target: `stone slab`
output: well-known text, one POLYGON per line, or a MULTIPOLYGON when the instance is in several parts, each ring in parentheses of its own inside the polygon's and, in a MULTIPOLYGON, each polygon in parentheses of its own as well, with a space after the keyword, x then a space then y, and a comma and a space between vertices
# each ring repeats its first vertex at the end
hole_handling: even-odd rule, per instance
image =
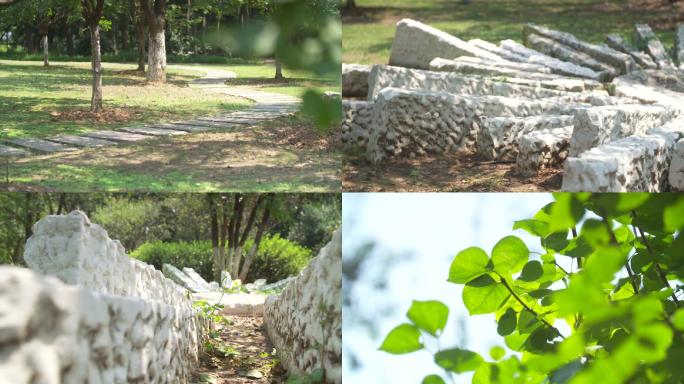
POLYGON ((647 24, 635 24, 635 41, 646 50, 653 59, 659 68, 674 68, 674 64, 672 61, 663 45, 647 24))
POLYGON ((461 56, 473 56, 496 61, 503 58, 490 52, 481 49, 445 32, 411 19, 403 19, 397 23, 389 60, 389 65, 417 68, 427 69, 431 60, 437 57, 448 58, 453 58, 461 56))
MULTIPOLYGON (((485 65, 494 68, 502 68, 515 69, 513 70, 540 74, 552 74, 551 69, 543 65, 527 63, 508 60, 496 61, 492 61, 475 57, 464 56, 452 59, 457 62, 485 65)), ((497 48, 494 44, 488 43, 497 48)))
POLYGON ((673 191, 684 192, 684 140, 679 140, 673 149, 672 157, 670 167, 668 174, 668 180, 670 187, 673 191))
POLYGON ((3 145, 0 145, 0 157, 16 157, 27 156, 31 154, 29 152, 22 149, 12 147, 3 145))
POLYGON ((516 171, 523 176, 528 177, 533 176, 543 169, 560 167, 567 158, 573 127, 572 125, 564 127, 544 129, 528 133, 522 136, 518 142, 519 151, 516 160, 516 171))
POLYGON ((373 111, 373 102, 350 100, 343 100, 342 104, 343 108, 343 119, 341 125, 341 140, 345 149, 360 148, 365 149, 368 143, 369 131, 369 125, 371 124, 373 111))
POLYGON ((344 97, 365 97, 368 92, 368 78, 370 71, 370 66, 359 64, 346 64, 342 63, 342 93, 344 97))
POLYGON ((677 62, 680 69, 684 70, 684 24, 678 24, 675 36, 674 56, 677 62))
POLYGON ((56 136, 47 138, 47 140, 65 144, 74 145, 82 147, 100 147, 116 145, 118 143, 111 141, 98 139, 84 136, 68 135, 60 135, 56 136))
POLYGON ((600 81, 600 77, 599 73, 591 69, 563 61, 524 46, 512 40, 503 40, 500 44, 502 49, 504 49, 525 57, 525 62, 539 64, 549 67, 554 73, 575 77, 580 77, 600 81))
POLYGON ((167 129, 151 127, 143 127, 121 128, 118 130, 120 131, 137 134, 153 136, 170 136, 183 135, 188 134, 188 132, 180 130, 167 129))
MULTIPOLYGON (((478 39, 472 39, 468 41, 468 43, 477 47, 484 50, 488 51, 501 57, 506 60, 514 62, 525 63, 527 62, 527 57, 523 55, 518 54, 509 50, 500 48, 500 47, 490 42, 484 40, 478 39)), ((462 58, 467 56, 461 56, 462 58)))
POLYGON ((92 137, 107 140, 129 143, 137 142, 147 140, 151 138, 151 136, 125 132, 119 131, 96 131, 84 134, 84 136, 92 137))
POLYGON ((213 129, 210 123, 199 125, 192 125, 188 122, 183 124, 179 123, 173 123, 150 125, 146 125, 146 127, 154 128, 159 129, 164 129, 174 131, 182 131, 190 133, 197 133, 209 131, 213 129))
POLYGON ((606 35, 605 41, 608 46, 614 49, 631 55, 637 64, 646 69, 657 69, 657 65, 649 55, 643 52, 639 51, 625 40, 621 35, 615 34, 606 35))
POLYGON ((14 138, 12 139, 8 139, 7 142, 22 147, 30 149, 34 151, 45 153, 65 152, 70 151, 75 151, 79 149, 63 144, 57 143, 50 141, 41 139, 31 138, 14 138))

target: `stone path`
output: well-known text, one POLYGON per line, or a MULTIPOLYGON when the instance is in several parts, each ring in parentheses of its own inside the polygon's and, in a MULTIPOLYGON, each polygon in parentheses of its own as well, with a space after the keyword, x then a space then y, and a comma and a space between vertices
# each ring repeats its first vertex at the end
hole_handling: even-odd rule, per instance
POLYGON ((244 98, 252 101, 256 104, 244 110, 231 113, 197 118, 192 120, 126 127, 113 130, 87 132, 81 135, 59 135, 43 138, 25 138, 7 139, 0 143, 0 157, 8 158, 29 156, 38 154, 73 151, 86 148, 131 144, 166 136, 175 136, 233 127, 256 124, 294 113, 298 109, 300 98, 271 92, 266 92, 243 86, 227 86, 226 81, 238 76, 233 72, 197 66, 180 66, 172 65, 171 68, 201 71, 205 73, 204 77, 190 81, 189 86, 223 94, 228 96, 244 98))

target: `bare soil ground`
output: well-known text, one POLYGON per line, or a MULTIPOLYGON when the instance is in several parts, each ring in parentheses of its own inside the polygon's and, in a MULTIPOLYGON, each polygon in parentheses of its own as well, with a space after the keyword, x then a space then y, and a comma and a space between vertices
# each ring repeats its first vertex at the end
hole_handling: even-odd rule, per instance
POLYGON ((562 180, 562 169, 547 169, 532 177, 523 177, 515 173, 515 164, 486 161, 474 155, 453 155, 425 157, 412 159, 398 158, 390 159, 380 164, 374 165, 367 161, 362 154, 346 154, 343 163, 343 190, 349 192, 353 191, 364 192, 483 192, 523 192, 556 191, 560 189, 562 180))

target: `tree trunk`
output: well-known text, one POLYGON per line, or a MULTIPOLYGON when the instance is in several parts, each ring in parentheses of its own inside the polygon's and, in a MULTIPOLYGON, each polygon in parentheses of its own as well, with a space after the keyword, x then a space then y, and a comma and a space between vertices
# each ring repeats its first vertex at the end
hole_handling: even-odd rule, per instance
POLYGON ((218 216, 216 206, 215 195, 211 194, 207 194, 207 199, 209 207, 210 217, 210 226, 212 249, 214 263, 214 275, 215 281, 221 283, 221 270, 219 256, 219 239, 218 220, 218 216))
POLYGON ((271 205, 268 201, 263 214, 262 219, 257 230, 255 238, 254 243, 249 252, 245 257, 245 259, 239 274, 241 280, 245 282, 252 263, 260 244, 261 240, 269 221, 270 215, 271 205))
POLYGON ((49 67, 49 42, 47 33, 46 33, 42 36, 43 56, 43 66, 45 67, 49 67))
POLYGON ((100 30, 99 23, 89 25, 91 40, 91 61, 93 77, 91 105, 91 111, 96 112, 101 111, 103 107, 102 102, 102 89, 101 66, 100 30))
POLYGON ((347 9, 355 9, 357 5, 355 0, 347 0, 345 7, 347 9))
POLYGON ((138 66, 137 70, 143 72, 145 71, 145 38, 145 22, 143 16, 139 15, 135 25, 136 29, 136 33, 138 56, 138 66))
POLYGON ((117 30, 116 24, 112 23, 112 27, 111 34, 112 48, 114 55, 118 55, 117 33, 117 30))
POLYGON ((127 7, 126 9, 122 14, 120 21, 121 29, 121 47, 122 51, 127 51, 129 47, 129 39, 130 41, 129 32, 129 26, 130 14, 127 7))
POLYGON ((162 83, 166 81, 166 62, 165 39, 165 32, 163 27, 158 29, 154 28, 154 30, 150 24, 149 33, 148 64, 148 69, 147 80, 150 82, 158 82, 162 83))
POLYGON ((284 77, 282 73, 282 66, 280 61, 276 58, 275 61, 275 71, 276 69, 275 75, 275 79, 283 79, 284 77))
POLYGON ((66 42, 67 54, 70 55, 74 55, 75 53, 73 35, 71 25, 67 23, 65 32, 66 36, 66 42))

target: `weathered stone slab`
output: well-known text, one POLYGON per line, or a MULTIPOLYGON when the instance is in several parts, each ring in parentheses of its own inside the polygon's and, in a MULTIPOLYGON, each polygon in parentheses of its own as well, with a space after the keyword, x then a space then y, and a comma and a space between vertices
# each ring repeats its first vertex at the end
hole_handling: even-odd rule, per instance
POLYGON ((679 24, 676 33, 675 38, 674 55, 676 59, 680 69, 684 70, 684 24, 679 24))
POLYGON ((274 283, 264 285, 260 287, 260 291, 265 292, 284 289, 287 285, 296 280, 296 276, 291 276, 284 279, 278 281, 274 283))
POLYGON ((554 73, 575 77, 580 77, 600 81, 600 77, 599 73, 591 69, 557 59, 526 47, 512 40, 504 40, 500 42, 501 48, 525 57, 525 62, 539 64, 549 67, 554 73))
POLYGON ((674 68, 674 64, 668 54, 666 50, 660 41, 647 24, 635 24, 635 40, 639 46, 644 48, 651 56, 659 68, 674 68))
POLYGON ((570 33, 555 30, 532 24, 527 24, 523 29, 523 33, 528 36, 533 33, 556 41, 577 51, 584 53, 593 58, 604 63, 610 64, 610 66, 614 68, 621 74, 627 73, 637 69, 636 63, 631 56, 613 49, 604 45, 596 45, 580 40, 570 33))
POLYGON ((10 143, 21 147, 28 148, 34 151, 45 153, 50 153, 71 151, 75 151, 78 149, 71 146, 66 145, 46 140, 34 138, 11 138, 6 141, 10 143))
POLYGON ((576 156, 587 150, 618 139, 637 134, 643 134, 649 129, 663 125, 675 117, 677 113, 670 108, 659 106, 635 105, 620 105, 618 106, 605 106, 578 110, 574 119, 574 129, 571 141, 570 156, 576 156))
POLYGON ((193 292, 199 292, 206 291, 203 286, 194 281, 193 279, 177 268, 173 265, 164 263, 162 266, 162 271, 164 275, 176 283, 180 285, 193 292))
POLYGON ((523 135, 518 142, 519 151, 516 160, 516 169, 518 173, 526 177, 530 177, 547 168, 555 168, 563 164, 568 155, 573 126, 571 125, 564 127, 538 130, 523 135))
MULTIPOLYGON (((229 115, 225 116, 201 117, 195 120, 202 122, 205 121, 207 122, 226 123, 245 125, 248 125, 258 123, 259 121, 252 119, 247 119, 232 117, 229 115)), ((184 123, 189 124, 188 121, 184 123)), ((199 123, 192 123, 195 124, 201 124, 199 123)))
POLYGON ((573 125, 573 116, 569 115, 546 115, 548 116, 516 117, 490 117, 484 116, 476 117, 476 122, 479 127, 477 146, 478 153, 487 159, 508 161, 515 160, 518 155, 519 142, 522 137, 531 132, 551 128, 558 128, 573 125))
POLYGON ((603 88, 602 84, 596 81, 585 79, 565 77, 553 74, 522 71, 511 68, 480 64, 464 61, 460 59, 452 60, 437 58, 430 63, 430 69, 433 71, 462 73, 471 76, 480 76, 493 77, 493 80, 514 84, 551 89, 567 92, 580 92, 590 90, 597 90, 603 88))
POLYGON ((602 62, 596 60, 587 54, 580 52, 551 39, 531 33, 526 35, 526 45, 542 53, 561 60, 567 62, 573 63, 583 67, 589 68, 599 73, 599 81, 608 82, 618 75, 619 73, 616 69, 602 62))
POLYGON ((151 127, 147 126, 141 127, 134 127, 130 128, 128 127, 121 128, 118 130, 125 132, 144 135, 155 136, 170 136, 183 135, 188 134, 188 132, 180 130, 167 129, 151 127))
POLYGON ((427 69, 431 60, 437 57, 452 58, 463 56, 473 56, 491 60, 503 60, 499 56, 481 49, 445 32, 411 19, 403 19, 397 23, 389 61, 389 65, 427 69))
POLYGON ((674 191, 684 192, 684 140, 679 140, 674 147, 673 150, 670 167, 668 175, 668 179, 670 187, 674 191))
POLYGON ((636 71, 626 75, 621 76, 613 80, 611 85, 616 96, 629 97, 646 104, 653 104, 666 105, 675 109, 684 110, 684 75, 681 71, 673 69, 661 69, 659 70, 648 70, 636 71))
POLYGON ((298 375, 310 373, 317 368, 325 370, 325 383, 342 384, 342 299, 341 295, 342 285, 342 235, 341 230, 337 230, 330 241, 299 275, 295 281, 289 283, 279 296, 269 295, 264 306, 264 326, 269 337, 277 351, 281 364, 287 369, 288 373, 298 375))
POLYGON ((122 142, 128 143, 137 142, 150 139, 151 136, 125 132, 117 131, 97 131, 93 132, 89 132, 83 135, 85 136, 107 140, 122 142))
POLYGON ((68 135, 57 135, 59 136, 50 137, 46 139, 48 140, 60 143, 74 145, 84 147, 100 147, 116 145, 118 144, 115 142, 82 136, 68 135))
POLYGON ((341 139, 343 144, 346 149, 359 148, 366 148, 368 142, 369 130, 369 126, 372 122, 373 106, 373 102, 359 101, 343 100, 342 104, 343 108, 343 120, 341 124, 341 139))
POLYGON ((365 97, 368 93, 368 78, 370 71, 370 66, 359 64, 346 64, 342 63, 342 93, 344 97, 365 97))
POLYGON ((583 153, 578 157, 571 157, 566 159, 562 190, 573 192, 577 191, 598 192, 662 192, 668 190, 668 179, 673 151, 676 143, 681 140, 684 135, 684 120, 678 119, 663 126, 650 130, 644 135, 635 135, 599 146, 583 153))
POLYGON ((457 62, 475 64, 488 66, 494 68, 506 68, 518 71, 540 74, 551 74, 553 73, 550 68, 542 65, 522 62, 510 61, 511 60, 493 61, 487 60, 475 57, 463 56, 452 59, 457 62))
POLYGON ((605 41, 608 46, 614 49, 622 52, 631 55, 637 64, 646 69, 656 69, 658 66, 649 55, 643 52, 639 51, 625 40, 623 37, 617 34, 610 34, 606 36, 605 41))
POLYGON ((513 97, 540 98, 565 95, 567 92, 550 89, 515 84, 464 76, 456 73, 432 71, 397 67, 382 65, 374 65, 369 76, 369 91, 368 100, 373 100, 382 89, 390 87, 411 90, 443 91, 456 94, 471 95, 489 95, 513 97))
POLYGON ((3 145, 0 145, 0 157, 16 157, 27 156, 31 154, 27 151, 17 148, 7 146, 3 145))
MULTIPOLYGON (((187 121, 183 123, 172 123, 149 125, 144 126, 148 128, 162 129, 174 131, 182 131, 190 133, 196 133, 209 131, 216 127, 209 122, 199 122, 187 121)), ((218 127, 226 127, 226 124, 222 124, 218 127)))
POLYGON ((186 275, 196 283, 198 287, 200 287, 202 290, 207 291, 211 290, 211 288, 208 282, 192 268, 183 267, 182 271, 186 275))
MULTIPOLYGON (((468 43, 477 47, 484 50, 488 51, 501 57, 506 60, 514 62, 525 63, 527 62, 527 57, 516 53, 506 49, 503 49, 492 43, 479 39, 473 39, 468 41, 468 43)), ((460 56, 463 58, 468 56, 460 56)), ((495 62, 490 60, 489 60, 491 62, 495 62)))

